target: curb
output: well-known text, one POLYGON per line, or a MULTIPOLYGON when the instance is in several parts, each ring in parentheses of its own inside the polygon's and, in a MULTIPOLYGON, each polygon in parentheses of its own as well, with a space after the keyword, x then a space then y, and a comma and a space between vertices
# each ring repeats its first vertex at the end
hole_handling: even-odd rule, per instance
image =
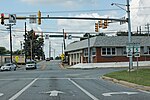
POLYGON ((108 80, 113 82, 116 83, 129 87, 141 90, 148 91, 149 92, 150 91, 150 87, 149 86, 145 86, 132 83, 125 81, 119 80, 112 78, 104 76, 100 77, 105 80, 108 80))

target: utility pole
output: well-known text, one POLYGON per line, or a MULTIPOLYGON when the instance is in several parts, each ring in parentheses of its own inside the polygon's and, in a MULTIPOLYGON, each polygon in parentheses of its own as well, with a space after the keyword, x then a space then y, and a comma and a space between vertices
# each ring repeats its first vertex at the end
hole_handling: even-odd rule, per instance
MULTIPOLYGON (((127 0, 127 12, 126 10, 127 14, 128 18, 127 17, 128 27, 128 40, 129 44, 132 43, 131 36, 131 25, 130 14, 130 10, 129 6, 130 8, 129 0, 127 0)), ((130 70, 133 66, 133 60, 132 56, 130 57, 129 58, 129 73, 130 71, 130 70)))
POLYGON ((31 61, 32 59, 32 52, 33 54, 32 49, 32 38, 30 41, 31 50, 30 48, 31 56, 31 61))
POLYGON ((64 35, 63 39, 64 47, 64 51, 66 49, 65 44, 65 33, 63 28, 63 37, 64 35))
POLYGON ((88 33, 88 63, 91 63, 91 59, 89 58, 91 58, 90 49, 90 33, 88 33))
POLYGON ((27 51, 26 48, 27 50, 26 41, 27 36, 26 29, 26 21, 25 23, 25 49, 24 47, 25 51, 25 64, 26 62, 27 55, 27 51))
POLYGON ((55 48, 54 50, 54 60, 55 58, 55 48))
POLYGON ((9 27, 7 29, 11 30, 10 31, 10 62, 13 63, 12 52, 12 35, 11 31, 13 31, 11 29, 13 24, 6 24, 4 25, 9 27))
POLYGON ((62 44, 62 55, 63 53, 63 42, 62 44))
POLYGON ((66 47, 65 46, 65 33, 63 28, 63 37, 64 49, 64 59, 66 63, 66 58, 65 51, 66 47))
POLYGON ((138 33, 138 26, 137 28, 137 35, 138 33))
POLYGON ((13 25, 9 24, 10 34, 10 46, 11 58, 11 64, 13 62, 12 59, 12 40, 11 27, 13 25))
POLYGON ((22 54, 22 41, 20 41, 21 49, 21 56, 22 54))
POLYGON ((140 34, 142 34, 142 30, 141 26, 139 26, 140 30, 140 34))
POLYGON ((49 59, 51 56, 51 41, 49 41, 49 59))

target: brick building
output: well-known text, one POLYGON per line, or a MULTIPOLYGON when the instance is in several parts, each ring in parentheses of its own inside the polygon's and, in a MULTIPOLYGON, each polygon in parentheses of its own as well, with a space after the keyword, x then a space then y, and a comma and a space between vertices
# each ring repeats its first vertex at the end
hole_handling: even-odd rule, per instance
MULTIPOLYGON (((90 38, 90 52, 91 56, 90 57, 90 61, 93 63, 112 62, 125 62, 129 61, 129 58, 127 56, 126 48, 128 41, 128 36, 98 36, 96 37, 90 38)), ((68 58, 68 63, 69 65, 73 65, 79 63, 86 63, 88 60, 88 39, 80 41, 72 43, 71 43, 66 47, 65 54, 67 54, 68 58)), ((150 61, 150 37, 146 36, 133 36, 131 37, 132 43, 139 43, 140 45, 140 57, 137 59, 140 61, 150 61)), ((134 62, 136 59, 134 56, 133 58, 134 62)))

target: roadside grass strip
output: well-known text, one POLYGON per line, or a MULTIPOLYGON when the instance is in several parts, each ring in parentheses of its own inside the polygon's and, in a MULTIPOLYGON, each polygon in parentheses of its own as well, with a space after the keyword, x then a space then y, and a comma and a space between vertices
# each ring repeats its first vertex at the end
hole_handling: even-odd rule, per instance
POLYGON ((112 78, 119 80, 121 80, 136 84, 140 85, 149 86, 150 86, 150 69, 140 69, 130 72, 126 71, 128 70, 119 71, 106 74, 104 76, 112 78))

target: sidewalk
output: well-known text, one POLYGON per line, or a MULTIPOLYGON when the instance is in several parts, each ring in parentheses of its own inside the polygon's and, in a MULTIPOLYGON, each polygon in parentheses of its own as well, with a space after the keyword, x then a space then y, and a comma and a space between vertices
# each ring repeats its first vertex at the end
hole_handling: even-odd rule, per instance
MULTIPOLYGON (((108 62, 106 63, 81 63, 68 67, 69 68, 78 68, 85 69, 88 68, 86 69, 93 68, 121 68, 128 67, 129 66, 129 62, 108 62)), ((146 67, 144 66, 148 67, 149 66, 150 68, 150 61, 140 61, 138 64, 140 67, 146 67)), ((137 62, 133 62, 133 66, 136 67, 137 65, 137 62)))

